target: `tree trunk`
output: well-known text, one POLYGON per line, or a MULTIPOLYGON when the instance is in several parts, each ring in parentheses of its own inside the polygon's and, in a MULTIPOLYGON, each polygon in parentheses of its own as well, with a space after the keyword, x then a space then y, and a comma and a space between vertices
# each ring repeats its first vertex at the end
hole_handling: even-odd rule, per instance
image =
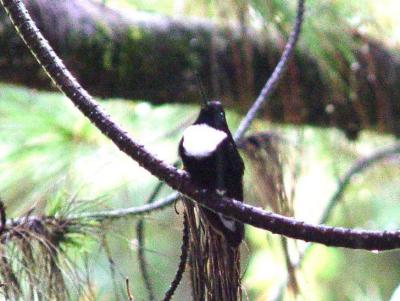
MULTIPOLYGON (((206 21, 177 19, 133 12, 125 13, 115 11, 89 0, 24 0, 34 19, 44 35, 83 85, 92 94, 101 97, 119 97, 146 100, 153 103, 189 103, 198 102, 199 94, 193 75, 198 70, 210 95, 221 98, 224 105, 240 112, 245 112, 275 66, 283 46, 282 41, 273 41, 256 33, 241 34, 234 28, 221 28, 206 21)), ((298 50, 274 98, 262 114, 266 118, 275 122, 342 128, 351 137, 355 137, 362 128, 400 135, 400 104, 399 100, 400 62, 379 43, 353 33, 358 46, 353 49, 356 60, 350 63, 340 52, 334 54, 340 79, 346 84, 344 89, 327 79, 328 75, 305 50, 298 50)), ((0 21, 0 81, 19 84, 40 89, 52 89, 49 80, 26 49, 2 10, 0 21)))

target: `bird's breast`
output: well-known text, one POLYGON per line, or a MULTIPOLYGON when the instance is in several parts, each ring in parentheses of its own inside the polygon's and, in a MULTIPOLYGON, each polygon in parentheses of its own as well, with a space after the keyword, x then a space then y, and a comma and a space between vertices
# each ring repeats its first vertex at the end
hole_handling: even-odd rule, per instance
POLYGON ((212 153, 216 151, 219 145, 227 138, 227 134, 224 132, 207 125, 208 124, 196 124, 189 127, 184 131, 182 141, 182 147, 185 155, 189 157, 198 158, 206 158, 212 155, 212 153))

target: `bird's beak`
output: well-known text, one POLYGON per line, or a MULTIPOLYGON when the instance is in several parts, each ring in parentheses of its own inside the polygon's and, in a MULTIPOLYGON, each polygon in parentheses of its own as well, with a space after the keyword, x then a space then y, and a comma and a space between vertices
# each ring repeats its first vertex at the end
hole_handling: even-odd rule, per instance
POLYGON ((208 107, 208 101, 203 95, 201 98, 201 109, 204 109, 208 107))
POLYGON ((209 103, 208 102, 206 92, 201 80, 200 76, 198 72, 195 73, 197 82, 198 88, 200 92, 201 100, 201 109, 203 109, 207 108, 209 103))

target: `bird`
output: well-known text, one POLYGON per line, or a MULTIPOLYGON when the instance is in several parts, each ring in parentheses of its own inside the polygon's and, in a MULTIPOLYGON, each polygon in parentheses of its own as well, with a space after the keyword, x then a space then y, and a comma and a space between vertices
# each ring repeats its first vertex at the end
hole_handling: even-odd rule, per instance
MULTIPOLYGON (((218 193, 219 195, 228 197, 243 202, 243 182, 244 164, 227 124, 224 110, 222 104, 218 100, 208 101, 203 99, 200 111, 198 116, 194 123, 185 129, 179 144, 178 153, 182 160, 184 169, 188 172, 194 184, 198 185, 199 189, 204 189, 218 193)), ((226 239, 227 243, 233 248, 237 248, 243 239, 244 233, 244 225, 219 213, 215 213, 205 208, 199 208, 200 213, 209 223, 214 231, 226 239)))

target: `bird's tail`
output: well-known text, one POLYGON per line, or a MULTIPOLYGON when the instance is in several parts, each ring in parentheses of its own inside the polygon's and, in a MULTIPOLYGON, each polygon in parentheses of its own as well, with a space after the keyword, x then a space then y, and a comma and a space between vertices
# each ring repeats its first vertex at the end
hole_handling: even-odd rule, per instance
POLYGON ((217 214, 209 210, 204 208, 200 208, 200 213, 203 218, 209 223, 213 231, 214 231, 218 234, 226 239, 229 245, 233 248, 238 248, 243 239, 244 235, 244 225, 241 223, 226 217, 221 214, 217 214))

